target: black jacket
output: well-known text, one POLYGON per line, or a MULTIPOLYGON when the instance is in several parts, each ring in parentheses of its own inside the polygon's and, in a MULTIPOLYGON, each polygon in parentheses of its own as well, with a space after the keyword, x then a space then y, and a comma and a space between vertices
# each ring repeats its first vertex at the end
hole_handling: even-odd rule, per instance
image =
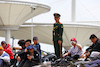
MULTIPOLYGON (((34 58, 31 59, 32 63, 34 60, 34 62, 39 63, 40 61, 39 53, 36 49, 33 53, 34 58)), ((25 59, 23 60, 29 60, 27 57, 28 54, 30 54, 29 50, 28 52, 24 53, 26 52, 24 52, 18 55, 24 56, 23 57, 21 60, 25 59)))
POLYGON ((95 51, 100 52, 100 39, 96 39, 98 40, 88 48, 85 50, 88 51, 91 53, 93 51, 95 51))

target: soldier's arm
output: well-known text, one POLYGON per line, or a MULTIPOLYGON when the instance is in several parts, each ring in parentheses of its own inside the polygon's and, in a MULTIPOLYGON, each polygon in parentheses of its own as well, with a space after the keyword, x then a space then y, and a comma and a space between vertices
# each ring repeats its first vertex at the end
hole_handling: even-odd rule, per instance
POLYGON ((63 24, 61 24, 59 28, 59 39, 57 40, 61 40, 62 39, 63 31, 63 24))
POLYGON ((54 24, 52 35, 53 33, 53 42, 54 40, 54 32, 55 34, 54 29, 55 25, 54 24))

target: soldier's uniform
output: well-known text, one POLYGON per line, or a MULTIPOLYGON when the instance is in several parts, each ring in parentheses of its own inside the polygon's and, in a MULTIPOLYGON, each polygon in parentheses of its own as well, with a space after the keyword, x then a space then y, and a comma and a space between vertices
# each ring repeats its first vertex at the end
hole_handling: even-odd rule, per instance
MULTIPOLYGON (((55 53, 57 57, 58 58, 62 57, 62 44, 60 45, 58 44, 58 40, 63 41, 62 37, 63 33, 63 24, 62 24, 59 22, 55 23, 54 22, 53 33, 53 39, 54 43, 55 53)), ((60 15, 56 13, 55 12, 54 17, 60 17, 60 15)))

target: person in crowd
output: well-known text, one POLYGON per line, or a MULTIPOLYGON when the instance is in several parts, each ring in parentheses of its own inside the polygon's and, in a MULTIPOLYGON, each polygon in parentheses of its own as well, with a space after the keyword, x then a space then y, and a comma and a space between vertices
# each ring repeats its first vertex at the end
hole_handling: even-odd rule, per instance
POLYGON ((61 15, 57 13, 52 14, 54 15, 54 20, 55 18, 56 23, 54 23, 53 30, 53 42, 55 50, 55 55, 56 53, 57 58, 61 58, 62 56, 62 47, 63 37, 62 39, 63 31, 63 25, 64 24, 60 23, 59 19, 60 21, 60 17, 61 15))
POLYGON ((0 67, 4 67, 2 66, 9 67, 10 59, 9 55, 4 51, 3 52, 3 48, 4 47, 0 46, 0 67), (9 65, 7 66, 4 65, 7 64, 9 65))
POLYGON ((25 45, 25 40, 22 39, 18 41, 18 45, 22 47, 13 47, 13 50, 21 50, 26 48, 25 45))
MULTIPOLYGON (((41 49, 40 45, 38 41, 38 37, 33 37, 33 40, 34 44, 30 46, 34 46, 39 53, 40 55, 40 59, 41 57, 41 49)), ((28 48, 29 48, 28 46, 25 50, 26 53, 28 48)))
POLYGON ((92 52, 92 55, 95 55, 95 57, 99 55, 100 55, 100 38, 99 40, 95 34, 92 34, 89 39, 91 40, 93 44, 88 48, 86 50, 82 55, 81 57, 86 58, 91 55, 92 52))
POLYGON ((25 47, 29 47, 27 46, 31 45, 31 40, 29 39, 28 38, 25 42, 25 47))
POLYGON ((17 52, 15 56, 16 61, 17 61, 16 63, 15 61, 16 64, 17 62, 18 62, 18 65, 17 63, 16 66, 17 66, 21 63, 19 63, 20 62, 23 60, 25 55, 23 55, 25 50, 25 48, 27 48, 30 44, 31 46, 31 40, 29 39, 25 40, 27 41, 23 40, 19 40, 18 44, 20 45, 22 49, 20 50, 22 51, 17 52))
POLYGON ((29 50, 26 52, 24 52, 23 56, 24 54, 24 60, 23 58, 24 62, 21 62, 19 66, 17 67, 31 67, 39 64, 40 63, 40 59, 39 56, 40 58, 39 53, 34 46, 30 45, 29 45, 27 49, 29 50))
POLYGON ((22 53, 23 53, 26 47, 25 46, 25 40, 21 39, 23 40, 20 40, 18 41, 18 45, 22 47, 13 47, 14 50, 21 50, 17 52, 16 52, 14 56, 14 60, 12 64, 13 66, 14 67, 18 66, 19 63, 23 57, 22 53))
POLYGON ((68 52, 63 55, 63 57, 70 55, 74 57, 72 58, 76 60, 81 56, 82 52, 82 48, 80 44, 77 44, 77 40, 74 38, 73 37, 70 41, 72 45, 72 46, 68 52))
POLYGON ((22 47, 13 47, 13 50, 22 50, 29 46, 30 44, 31 46, 31 40, 29 39, 25 40, 27 41, 23 40, 19 40, 18 44, 20 44, 18 45, 22 47))
POLYGON ((9 54, 11 60, 12 59, 15 58, 13 56, 12 49, 11 49, 9 44, 8 44, 4 41, 2 41, 1 44, 4 49, 5 52, 9 54))
POLYGON ((38 50, 40 54, 40 59, 41 57, 41 47, 38 41, 38 37, 33 37, 33 42, 34 42, 33 46, 38 50))
POLYGON ((85 65, 82 67, 100 67, 100 59, 93 61, 87 64, 83 64, 85 65))

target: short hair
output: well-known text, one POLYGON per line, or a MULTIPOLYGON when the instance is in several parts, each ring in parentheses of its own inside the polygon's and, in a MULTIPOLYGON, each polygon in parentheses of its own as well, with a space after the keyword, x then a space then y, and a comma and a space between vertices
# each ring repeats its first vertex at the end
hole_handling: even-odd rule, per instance
POLYGON ((19 40, 18 42, 19 46, 25 45, 25 40, 19 40))
POLYGON ((31 40, 29 39, 28 39, 24 42, 27 43, 25 42, 30 42, 31 44, 31 40))
POLYGON ((92 34, 89 39, 93 39, 98 37, 94 34, 92 34))
POLYGON ((8 44, 4 41, 2 41, 1 44, 8 44))

